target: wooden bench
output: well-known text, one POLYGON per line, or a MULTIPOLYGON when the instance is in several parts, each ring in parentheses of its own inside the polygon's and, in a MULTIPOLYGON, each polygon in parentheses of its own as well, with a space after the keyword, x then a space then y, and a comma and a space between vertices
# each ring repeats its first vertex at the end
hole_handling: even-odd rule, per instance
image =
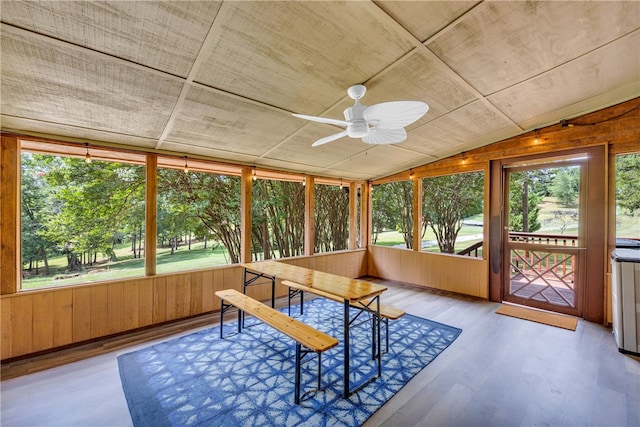
MULTIPOLYGON (((300 296, 300 301, 301 314, 303 311, 303 292, 307 291, 316 295, 342 303, 345 301, 335 295, 294 282, 285 279, 281 283, 289 288, 289 296, 288 300, 289 306, 289 314, 290 316, 291 299, 295 297, 299 292, 300 296)), ((390 305, 380 304, 380 316, 385 325, 385 338, 386 350, 388 353, 389 343, 389 339, 388 328, 389 320, 395 320, 405 315, 405 311, 390 305)), ((376 314, 376 308, 377 300, 372 300, 368 299, 350 303, 350 306, 372 314, 376 314)))
POLYGON ((251 315, 296 341, 295 388, 295 403, 299 404, 301 398, 300 394, 301 368, 302 360, 307 354, 316 353, 318 357, 318 366, 317 389, 306 393, 318 391, 321 387, 321 355, 325 351, 338 345, 338 340, 322 332, 252 298, 234 289, 228 289, 214 292, 222 301, 220 316, 220 337, 223 338, 223 319, 224 313, 233 307, 238 308, 238 334, 242 330, 242 314, 246 313, 251 315))

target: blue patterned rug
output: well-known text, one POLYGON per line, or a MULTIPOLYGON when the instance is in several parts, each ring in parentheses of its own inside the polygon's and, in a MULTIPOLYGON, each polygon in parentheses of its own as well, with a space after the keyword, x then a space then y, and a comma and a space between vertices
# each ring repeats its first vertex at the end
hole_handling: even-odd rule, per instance
MULTIPOLYGON (((247 326, 241 334, 236 334, 237 323, 225 323, 225 339, 220 339, 218 326, 120 356, 118 360, 123 387, 135 427, 184 426, 360 426, 412 378, 451 344, 462 333, 460 329, 407 314, 389 324, 389 352, 382 355, 382 376, 346 399, 342 395, 343 391, 342 304, 318 298, 304 304, 304 314, 296 318, 339 339, 340 345, 322 353, 322 390, 305 396, 299 406, 294 403, 295 346, 291 339, 252 318, 247 318, 247 326)), ((351 389, 366 382, 378 369, 371 359, 371 335, 368 323, 351 328, 351 389)), ((303 364, 302 392, 315 388, 317 358, 303 364)), ((299 313, 297 305, 291 312, 299 313)))

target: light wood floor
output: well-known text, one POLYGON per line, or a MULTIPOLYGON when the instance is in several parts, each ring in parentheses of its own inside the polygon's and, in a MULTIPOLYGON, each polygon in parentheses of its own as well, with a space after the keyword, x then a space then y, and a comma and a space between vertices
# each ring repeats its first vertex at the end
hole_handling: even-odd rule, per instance
MULTIPOLYGON (((461 336, 366 422, 367 426, 640 426, 640 360, 618 353, 610 328, 580 320, 576 332, 495 314, 499 304, 438 292, 423 290, 392 282, 378 281, 389 286, 383 301, 403 308, 409 313, 462 328, 461 336)), ((131 421, 121 386, 116 359, 118 355, 147 346, 159 339, 138 343, 122 340, 101 346, 106 353, 38 372, 3 380, 1 384, 1 425, 6 427, 29 426, 131 426, 131 421)), ((16 375, 31 369, 27 363, 4 367, 2 375, 16 375)), ((72 352, 66 352, 61 358, 75 357, 72 352)), ((180 327, 173 326, 167 330, 174 334, 180 327)), ((87 354, 98 353, 94 346, 87 354)), ((216 315, 205 321, 215 321, 216 315)), ((205 328, 196 322, 197 329, 205 328)))

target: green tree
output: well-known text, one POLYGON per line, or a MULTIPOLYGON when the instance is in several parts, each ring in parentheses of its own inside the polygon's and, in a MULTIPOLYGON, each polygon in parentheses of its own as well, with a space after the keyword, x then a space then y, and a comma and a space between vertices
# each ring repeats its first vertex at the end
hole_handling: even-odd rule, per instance
POLYGON ((44 266, 44 275, 50 275, 48 257, 57 253, 56 243, 46 238, 46 217, 53 214, 54 205, 50 203, 51 191, 44 177, 48 169, 40 165, 43 156, 23 153, 21 163, 21 208, 22 260, 29 263, 28 271, 32 271, 34 261, 36 265, 35 275, 39 274, 38 262, 42 259, 44 266))
POLYGON ((315 185, 315 234, 314 238, 315 246, 314 252, 326 252, 330 251, 343 250, 348 248, 349 231, 349 187, 341 187, 329 185, 315 185))
POLYGON ((62 157, 56 158, 50 157, 45 161, 51 166, 46 176, 49 185, 55 188, 54 202, 60 209, 56 215, 48 217, 46 226, 47 230, 46 236, 57 244, 67 256, 68 270, 79 270, 83 259, 88 263, 94 262, 97 253, 108 253, 113 249, 114 239, 127 225, 127 221, 131 216, 132 209, 138 209, 144 199, 144 188, 145 176, 143 167, 114 162, 95 161, 91 163, 87 163, 80 159, 62 157))
POLYGON ((163 195, 158 197, 157 212, 157 231, 158 243, 163 247, 167 245, 171 248, 170 256, 174 254, 178 247, 181 236, 185 233, 188 228, 188 218, 191 212, 188 205, 184 203, 176 203, 166 192, 163 195))
POLYGON ((532 232, 539 230, 541 228, 541 224, 538 219, 542 197, 548 187, 546 184, 549 171, 544 169, 538 170, 529 170, 514 172, 510 173, 509 192, 509 228, 511 231, 532 232))
POLYGON ((423 224, 429 226, 435 234, 441 253, 454 253, 456 240, 464 218, 483 212, 484 176, 482 172, 468 173, 449 175, 423 179, 423 194, 422 198, 423 208, 423 224))
POLYGON ((580 166, 574 166, 572 167, 567 167, 554 169, 554 175, 550 188, 551 195, 553 195, 560 204, 566 207, 576 207, 579 196, 580 172, 580 166))
POLYGON ((406 247, 411 249, 413 242, 413 185, 412 181, 400 181, 377 185, 372 193, 372 207, 373 211, 372 226, 372 240, 375 244, 379 233, 386 230, 392 230, 397 231, 402 234, 406 247))
POLYGON ((274 180, 261 180, 254 182, 253 189, 252 212, 252 246, 256 257, 261 251, 265 260, 276 257, 290 257, 304 254, 304 208, 305 192, 303 183, 274 180))
POLYGON ((640 212, 640 153, 621 155, 616 157, 616 199, 617 205, 626 211, 629 215, 634 216, 640 212))
POLYGON ((202 172, 193 172, 185 173, 181 170, 171 169, 160 169, 158 175, 158 193, 162 195, 162 203, 159 207, 158 220, 158 238, 176 245, 180 236, 194 232, 197 235, 211 235, 213 239, 219 242, 227 249, 232 264, 240 262, 241 237, 240 232, 240 206, 241 200, 240 177, 202 172))

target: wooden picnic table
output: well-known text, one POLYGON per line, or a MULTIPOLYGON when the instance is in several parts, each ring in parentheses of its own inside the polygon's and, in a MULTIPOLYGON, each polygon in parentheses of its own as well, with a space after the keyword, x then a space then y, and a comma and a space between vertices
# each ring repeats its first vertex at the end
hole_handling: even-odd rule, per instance
MULTIPOLYGON (((387 289, 385 286, 365 281, 318 271, 276 261, 265 261, 241 264, 245 270, 243 287, 253 284, 260 278, 266 278, 271 280, 272 288, 272 305, 274 300, 273 293, 276 278, 297 283, 305 286, 311 292, 316 289, 321 293, 329 294, 343 301, 344 305, 344 395, 345 399, 355 391, 350 389, 350 309, 353 304, 365 300, 374 300, 374 332, 372 340, 377 340, 377 343, 371 343, 377 346, 376 358, 377 362, 377 374, 370 381, 374 380, 381 376, 380 325, 380 295, 387 289)), ((359 387, 364 387, 368 382, 359 387)))

